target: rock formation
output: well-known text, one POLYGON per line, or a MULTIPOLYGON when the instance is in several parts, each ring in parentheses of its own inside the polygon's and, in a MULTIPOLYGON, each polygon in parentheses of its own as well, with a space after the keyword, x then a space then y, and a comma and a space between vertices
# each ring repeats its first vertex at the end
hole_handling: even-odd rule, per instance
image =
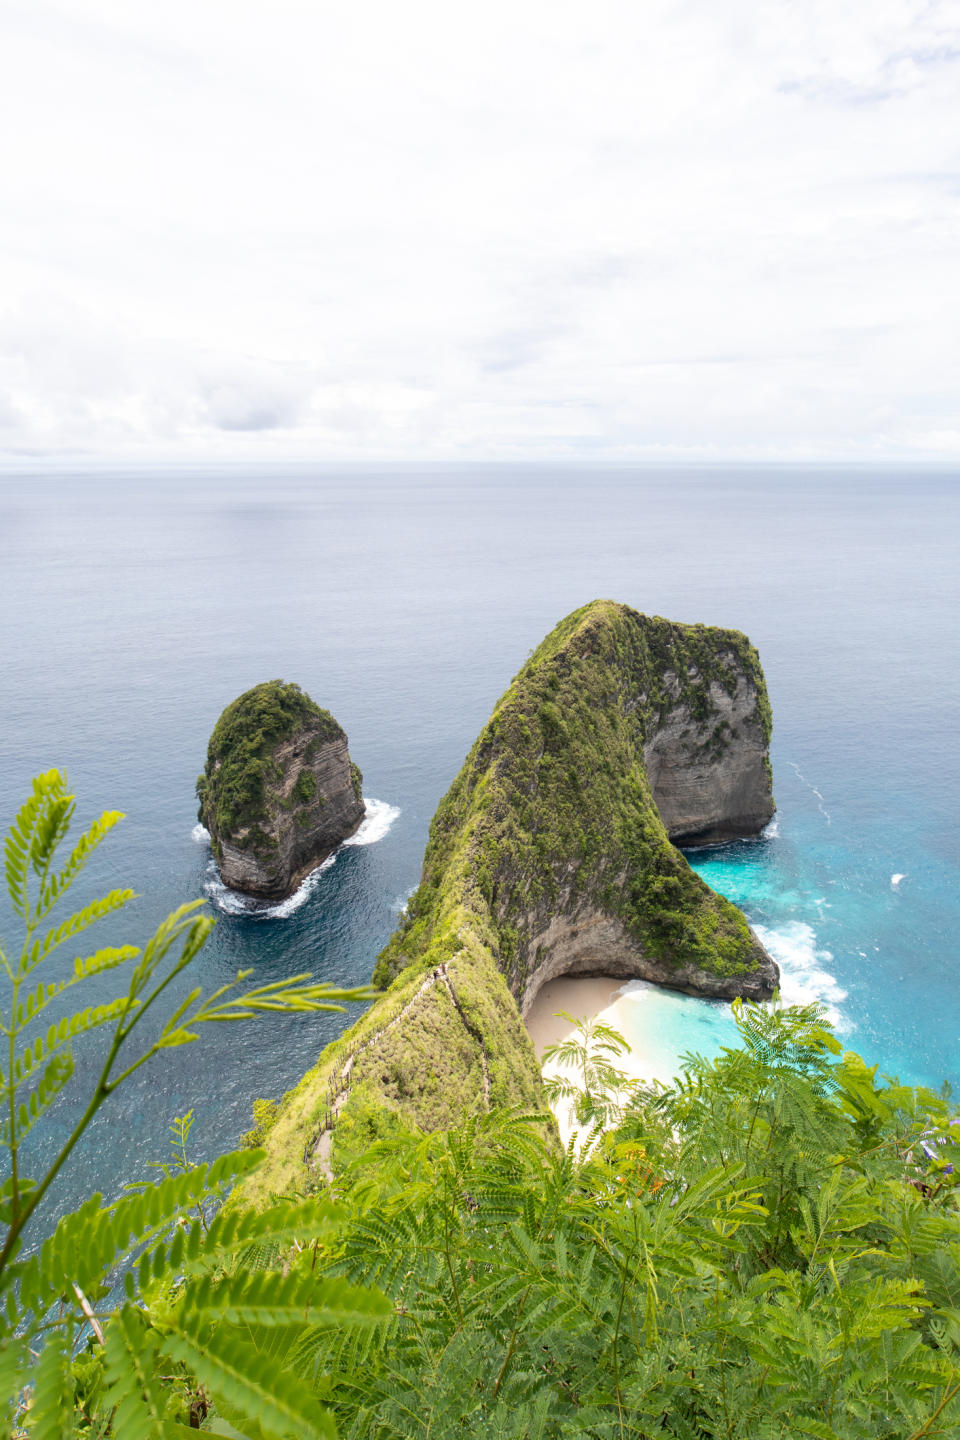
POLYGON ((257 898, 274 901, 290 896, 305 876, 357 829, 364 816, 360 772, 349 758, 346 734, 329 712, 319 707, 296 685, 273 680, 253 687, 225 708, 212 733, 204 773, 198 778, 199 818, 208 831, 222 879, 227 886, 257 898))
POLYGON ((389 990, 352 1029, 324 1051, 316 1067, 282 1103, 283 1122, 265 1139, 270 1158, 262 1184, 277 1191, 304 1186, 311 1170, 337 1168, 337 1153, 409 1125, 428 1130, 459 1123, 471 1113, 502 1105, 542 1106, 538 1065, 521 1017, 544 981, 575 972, 642 978, 704 996, 768 998, 779 981, 779 972, 735 906, 706 887, 670 839, 702 842, 756 834, 774 813, 769 762, 770 712, 758 657, 746 637, 735 631, 676 624, 601 600, 568 616, 543 642, 502 697, 433 819, 420 884, 397 931, 379 958, 373 980, 389 990))
POLYGON ((759 659, 746 637, 735 631, 677 624, 610 602, 595 602, 565 619, 543 642, 502 698, 434 818, 420 888, 409 904, 405 921, 380 959, 376 978, 382 983, 398 972, 422 945, 423 928, 436 932, 453 899, 492 928, 499 966, 523 1011, 543 983, 561 974, 598 973, 645 979, 710 997, 769 997, 779 974, 735 906, 706 887, 670 841, 702 842, 755 835, 774 813, 768 752, 770 715, 759 659))

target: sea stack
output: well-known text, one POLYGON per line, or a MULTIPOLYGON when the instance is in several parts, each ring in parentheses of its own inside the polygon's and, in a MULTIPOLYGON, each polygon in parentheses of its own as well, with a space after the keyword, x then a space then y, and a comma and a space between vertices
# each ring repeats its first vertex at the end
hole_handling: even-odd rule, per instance
POLYGON ((254 686, 226 707, 211 734, 205 769, 198 779, 199 819, 207 830, 223 882, 232 889, 262 900, 279 901, 293 893, 302 880, 358 828, 365 814, 360 770, 350 759, 346 734, 331 714, 319 706, 295 684, 274 680, 254 686))
POLYGON ((375 979, 385 985, 426 949, 429 936, 465 932, 464 917, 471 915, 524 1015, 542 984, 561 975, 588 974, 643 979, 705 997, 767 999, 779 983, 778 969, 736 907, 704 885, 675 846, 718 843, 756 835, 775 813, 768 752, 772 718, 758 654, 742 632, 645 616, 615 601, 595 601, 567 617, 545 638, 502 698, 433 819, 420 888, 411 899, 400 927, 379 960, 375 979))

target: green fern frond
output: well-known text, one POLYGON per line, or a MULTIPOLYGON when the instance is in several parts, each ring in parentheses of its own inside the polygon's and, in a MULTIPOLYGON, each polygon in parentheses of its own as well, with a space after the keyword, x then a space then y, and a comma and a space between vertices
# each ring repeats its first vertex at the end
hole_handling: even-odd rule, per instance
POLYGON ((13 1022, 16 1029, 21 1030, 37 1018, 50 1003, 65 991, 89 976, 104 970, 114 968, 139 954, 139 948, 132 946, 106 948, 83 960, 79 958, 74 962, 74 973, 70 978, 54 983, 39 982, 24 1000, 18 1001, 13 1012, 13 1022))
POLYGON ((38 834, 51 807, 60 806, 65 798, 65 780, 59 771, 54 769, 37 776, 33 781, 30 794, 18 812, 4 843, 5 869, 8 893, 15 912, 26 922, 29 916, 28 878, 35 851, 38 834))
MULTIPOLYGON (((15 1141, 18 1145, 25 1137, 61 1092, 74 1073, 74 1061, 68 1050, 66 1053, 53 1055, 44 1068, 36 1086, 25 1101, 17 1105, 15 1115, 15 1129, 11 1131, 11 1123, 8 1118, 0 1124, 0 1145, 9 1146, 15 1141)), ((15 1080, 12 1088, 17 1089, 15 1080)), ((6 1088, 9 1094, 9 1084, 6 1088)))
POLYGON ((48 1337, 33 1373, 33 1395, 30 1410, 30 1431, 32 1440, 66 1440, 74 1435, 73 1414, 73 1386, 69 1368, 70 1350, 67 1337, 55 1332, 48 1337))
POLYGON ((30 1077, 42 1063, 80 1035, 92 1030, 114 1022, 129 1010, 129 1002, 125 998, 94 1007, 88 1007, 49 1026, 45 1034, 39 1037, 15 1059, 12 1077, 15 1088, 30 1077))
POLYGON ((163 1352, 186 1367, 213 1396, 226 1415, 234 1413, 256 1423, 266 1435, 279 1440, 336 1440, 336 1428, 330 1415, 320 1405, 311 1389, 290 1373, 276 1368, 239 1334, 225 1326, 211 1327, 200 1314, 185 1312, 179 1316, 177 1329, 160 1341, 163 1352))
POLYGON ((342 1280, 320 1279, 310 1274, 294 1273, 283 1276, 268 1271, 219 1279, 208 1277, 189 1287, 184 1303, 185 1309, 207 1313, 204 1318, 241 1325, 281 1326, 316 1323, 322 1312, 323 1323, 341 1325, 376 1322, 393 1314, 389 1301, 375 1290, 353 1286, 342 1280))
POLYGON ((180 906, 163 920, 144 948, 140 960, 131 977, 129 992, 132 999, 138 997, 147 986, 164 958, 178 941, 184 938, 184 944, 176 966, 178 970, 184 968, 204 944, 214 923, 210 916, 195 913, 206 903, 201 899, 180 906))
POLYGON ((11 1337, 5 1339, 0 1346, 0 1434, 5 1435, 9 1433, 12 1412, 19 1405, 25 1380, 24 1368, 27 1357, 27 1348, 25 1340, 11 1337))
POLYGON ((157 1336, 150 1332, 139 1309, 125 1304, 107 1327, 105 1352, 106 1408, 113 1411, 112 1431, 124 1440, 170 1440, 165 1418, 165 1400, 155 1378, 159 1348, 157 1336))
MULTIPOLYGON (((24 959, 22 975, 28 974, 57 950, 60 946, 92 926, 107 916, 116 912, 137 896, 132 889, 117 889, 92 902, 51 930, 45 936, 34 939, 24 959)), ((87 963, 77 960, 74 969, 74 978, 80 978, 86 973, 96 973, 94 969, 87 972, 82 967, 87 963)), ((123 947, 127 951, 133 947, 123 947)))
MULTIPOLYGON (((44 876, 36 909, 37 921, 47 915, 62 896, 71 886, 97 848, 117 824, 124 818, 124 813, 117 811, 107 811, 102 814, 79 840, 59 873, 47 879, 44 870, 38 869, 37 874, 44 876)), ((52 841, 45 858, 45 868, 60 842, 65 837, 73 809, 72 797, 68 797, 71 802, 62 819, 57 830, 51 836, 52 841)))
MULTIPOLYGON (((253 1170, 262 1159, 262 1152, 239 1151, 159 1182, 148 1190, 103 1207, 101 1195, 95 1195, 79 1209, 64 1217, 33 1257, 10 1269, 10 1279, 18 1280, 21 1307, 40 1316, 74 1285, 91 1294, 121 1260, 165 1231, 179 1215, 191 1212, 208 1200, 221 1197, 230 1185, 253 1170)), ((196 1243, 199 1249, 202 1239, 199 1233, 196 1243)))

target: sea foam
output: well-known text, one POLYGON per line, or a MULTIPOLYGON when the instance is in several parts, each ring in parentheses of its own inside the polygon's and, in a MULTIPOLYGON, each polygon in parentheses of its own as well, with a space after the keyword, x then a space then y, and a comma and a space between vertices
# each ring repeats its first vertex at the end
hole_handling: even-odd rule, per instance
POLYGON ((363 846, 375 843, 384 838, 401 812, 399 808, 386 802, 370 798, 365 800, 366 813, 365 818, 356 832, 343 842, 343 847, 363 846))
POLYGON ((818 1002, 825 1005, 830 1023, 841 1033, 852 1029, 852 1023, 839 1007, 848 995, 825 966, 833 959, 831 952, 818 947, 816 934, 812 926, 805 921, 796 920, 775 926, 754 925, 755 933, 768 952, 779 964, 781 971, 780 993, 784 1003, 800 1005, 818 1002))
MULTIPOLYGON (((340 851, 349 846, 366 846, 383 839, 401 812, 400 808, 373 798, 365 799, 365 817, 355 834, 347 839, 337 850, 307 875, 293 894, 276 903, 266 902, 233 890, 223 883, 212 855, 207 868, 203 889, 213 905, 224 914, 255 919, 280 919, 289 917, 304 905, 319 883, 324 873, 333 867, 340 851)), ((209 843, 209 833, 200 825, 196 825, 191 833, 197 843, 209 843)))

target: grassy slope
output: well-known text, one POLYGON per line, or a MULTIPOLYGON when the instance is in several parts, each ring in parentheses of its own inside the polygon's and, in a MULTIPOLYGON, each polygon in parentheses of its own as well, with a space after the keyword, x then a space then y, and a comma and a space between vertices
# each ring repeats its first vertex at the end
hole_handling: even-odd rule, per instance
POLYGON ((503 696, 434 817, 420 885, 401 925, 379 959, 374 978, 388 990, 360 1021, 322 1053, 318 1063, 286 1098, 265 1136, 270 1163, 255 1181, 254 1198, 315 1183, 303 1161, 338 1090, 337 1077, 348 1057, 355 1054, 348 1097, 335 1127, 334 1163, 386 1131, 409 1124, 428 1130, 449 1125, 485 1104, 481 1073, 486 1059, 492 1105, 539 1105, 539 1069, 508 985, 517 994, 531 964, 528 921, 548 918, 557 905, 585 897, 619 918, 651 954, 728 975, 747 972, 756 966, 756 945, 739 910, 707 888, 670 843, 649 792, 641 753, 647 726, 678 701, 663 686, 664 671, 677 673, 694 716, 708 721, 707 686, 713 678, 728 687, 732 678, 717 656, 730 650, 757 686, 763 725, 769 731, 769 712, 757 655, 742 634, 646 618, 615 602, 597 601, 566 617, 543 642, 503 696), (444 965, 457 993, 461 1015, 440 983, 418 995, 427 977, 444 965), (687 679, 696 664, 698 681, 687 679))

